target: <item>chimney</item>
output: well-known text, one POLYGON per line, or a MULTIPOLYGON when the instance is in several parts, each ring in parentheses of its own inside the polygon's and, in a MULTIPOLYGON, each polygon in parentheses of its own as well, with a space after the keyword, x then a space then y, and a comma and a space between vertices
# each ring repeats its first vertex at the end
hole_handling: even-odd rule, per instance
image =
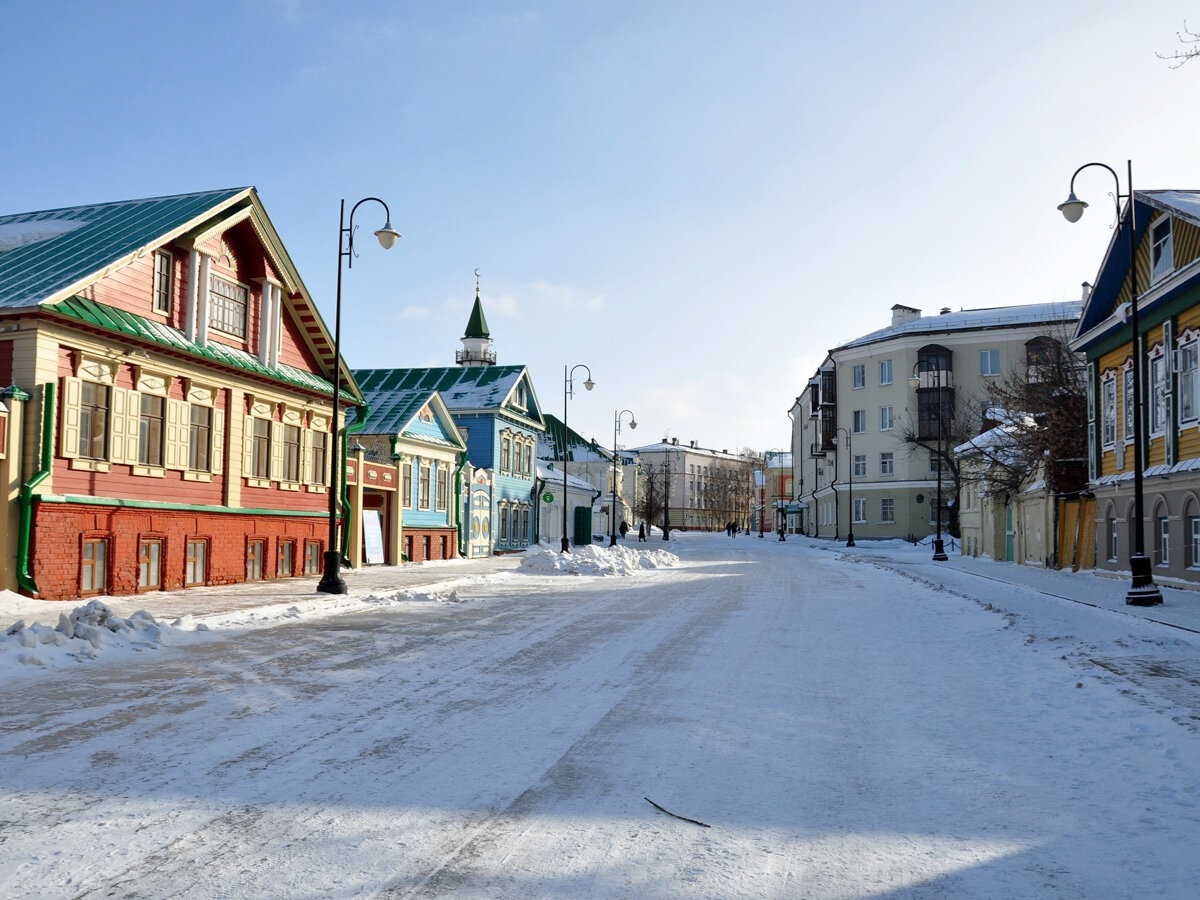
POLYGON ((689 443, 690 447, 694 449, 697 447, 697 441, 693 439, 689 443))
POLYGON ((940 315, 944 315, 948 314, 952 311, 950 307, 942 307, 940 311, 940 315))
POLYGON ((902 325, 921 318, 921 312, 919 309, 906 306, 899 304, 891 306, 892 316, 892 326, 902 325))
POLYGON ((677 446, 678 444, 678 438, 674 436, 671 440, 671 444, 677 446))
POLYGON ((1086 281, 1082 283, 1081 290, 1081 300, 1085 302, 1089 299, 1092 288, 1092 286, 1086 281))

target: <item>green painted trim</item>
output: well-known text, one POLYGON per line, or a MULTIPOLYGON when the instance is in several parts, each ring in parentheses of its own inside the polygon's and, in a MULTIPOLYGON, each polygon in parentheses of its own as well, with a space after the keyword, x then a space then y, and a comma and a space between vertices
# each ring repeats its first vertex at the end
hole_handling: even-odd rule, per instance
POLYGON ((19 511, 20 519, 16 562, 18 586, 32 597, 38 597, 40 593, 29 569, 33 518, 33 490, 51 474, 56 382, 47 382, 42 387, 42 438, 39 450, 38 471, 19 488, 19 511))
POLYGON ((198 512, 234 515, 288 517, 327 518, 327 513, 320 511, 305 511, 262 508, 238 508, 214 505, 188 504, 141 500, 73 495, 41 495, 36 498, 39 502, 46 503, 158 510, 167 511, 198 512))

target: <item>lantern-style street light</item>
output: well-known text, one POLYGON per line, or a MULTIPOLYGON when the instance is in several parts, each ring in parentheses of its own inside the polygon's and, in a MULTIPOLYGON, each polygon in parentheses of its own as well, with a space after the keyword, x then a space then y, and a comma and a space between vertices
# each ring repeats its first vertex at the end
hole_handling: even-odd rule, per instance
POLYGON ((587 378, 583 383, 586 390, 591 391, 595 385, 591 375, 590 368, 584 364, 578 364, 569 369, 564 365, 564 397, 563 430, 563 499, 561 552, 569 553, 568 522, 568 485, 567 462, 569 451, 569 432, 567 424, 567 416, 568 400, 574 396, 574 384, 573 377, 575 369, 584 368, 587 372, 587 378))
POLYGON ((339 449, 339 425, 341 378, 341 355, 342 261, 346 259, 346 268, 351 268, 354 256, 354 214, 360 205, 371 200, 384 206, 385 224, 374 233, 380 244, 385 250, 393 247, 401 235, 392 227, 389 208, 383 200, 375 197, 368 197, 357 201, 351 209, 348 223, 345 214, 345 199, 341 201, 339 224, 339 245, 336 287, 334 345, 330 466, 331 470, 328 503, 328 543, 324 558, 324 571, 317 590, 326 593, 345 594, 348 588, 340 575, 341 554, 338 543, 339 465, 342 455, 339 449))
POLYGON ((613 469, 612 480, 612 503, 610 511, 610 546, 615 546, 617 542, 616 510, 618 494, 617 489, 618 463, 619 456, 618 443, 618 436, 620 432, 620 422, 625 414, 629 414, 629 426, 631 430, 636 429, 637 425, 634 415, 629 409, 614 413, 613 469))
POLYGON ((1139 324, 1136 257, 1136 207, 1132 181, 1132 162, 1127 160, 1127 193, 1121 194, 1118 174, 1105 163, 1091 162, 1078 168, 1071 177, 1068 199, 1057 207, 1070 223, 1078 222, 1088 205, 1074 194, 1074 179, 1085 169, 1095 166, 1105 169, 1113 176, 1115 184, 1114 202, 1117 208, 1117 218, 1121 219, 1120 201, 1126 199, 1126 216, 1122 223, 1128 248, 1130 279, 1129 317, 1132 334, 1132 401, 1134 460, 1134 524, 1133 547, 1130 558, 1131 584, 1126 596, 1127 605, 1151 606, 1163 603, 1162 595, 1153 578, 1150 560, 1144 551, 1144 530, 1143 470, 1144 466, 1142 395, 1141 391, 1143 362, 1142 339, 1139 324))

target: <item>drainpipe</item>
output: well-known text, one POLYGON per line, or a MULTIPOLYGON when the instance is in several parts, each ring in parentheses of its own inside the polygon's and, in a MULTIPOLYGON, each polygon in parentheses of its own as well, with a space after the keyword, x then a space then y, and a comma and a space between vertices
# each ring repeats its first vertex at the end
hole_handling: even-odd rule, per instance
MULTIPOLYGON (((349 526, 346 520, 350 505, 347 481, 347 449, 348 439, 351 434, 357 435, 365 429, 368 419, 369 407, 365 402, 356 407, 356 419, 354 424, 343 428, 341 432, 341 446, 340 450, 341 470, 342 538, 342 554, 341 565, 346 568, 351 568, 346 553, 348 542, 349 526)), ((359 465, 357 475, 360 486, 363 482, 362 466, 359 465)), ((361 514, 361 510, 356 511, 361 514)))
POLYGON ((462 489, 462 474, 467 464, 467 455, 465 449, 461 455, 461 460, 456 468, 455 477, 456 515, 458 519, 458 541, 460 558, 467 558, 467 527, 468 521, 464 513, 463 502, 465 498, 469 511, 470 497, 469 489, 464 499, 462 489))
POLYGON ((33 490, 50 475, 52 468, 52 447, 56 383, 48 382, 42 386, 42 437, 37 472, 19 488, 19 507, 20 521, 17 552, 17 579, 19 588, 35 599, 40 592, 29 570, 31 536, 33 521, 33 490))
POLYGON ((538 477, 535 472, 534 479, 533 500, 534 516, 533 527, 535 544, 541 544, 541 539, 540 527, 541 523, 541 501, 542 491, 546 484, 546 480, 538 477))

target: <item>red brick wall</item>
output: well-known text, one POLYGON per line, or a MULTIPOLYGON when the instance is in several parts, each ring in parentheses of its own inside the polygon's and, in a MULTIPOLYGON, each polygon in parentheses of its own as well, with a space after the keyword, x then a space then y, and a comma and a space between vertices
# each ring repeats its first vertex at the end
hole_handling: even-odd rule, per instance
POLYGON ((32 539, 31 570, 43 598, 50 600, 73 600, 79 596, 83 536, 108 538, 107 594, 130 594, 138 591, 138 554, 140 541, 148 536, 163 539, 162 589, 172 590, 184 587, 186 541, 192 538, 208 540, 208 584, 217 585, 244 582, 247 542, 252 538, 265 540, 264 579, 275 578, 279 540, 295 540, 293 574, 303 574, 305 540, 318 540, 323 553, 328 533, 328 519, 323 517, 280 517, 88 506, 80 504, 39 503, 35 508, 35 521, 32 539))
POLYGON ((404 542, 402 551, 408 558, 407 562, 422 562, 428 560, 449 559, 458 558, 457 531, 452 528, 432 528, 426 529, 405 527, 404 532, 404 542), (429 546, 429 555, 425 553, 426 542, 429 546), (443 556, 443 538, 445 547, 443 556))

